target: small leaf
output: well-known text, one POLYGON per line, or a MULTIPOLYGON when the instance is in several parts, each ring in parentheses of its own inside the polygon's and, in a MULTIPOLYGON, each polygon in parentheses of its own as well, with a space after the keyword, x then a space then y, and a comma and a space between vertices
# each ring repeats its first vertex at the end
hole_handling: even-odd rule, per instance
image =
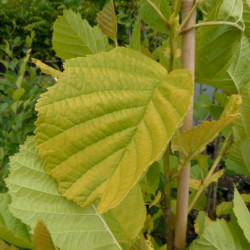
POLYGON ((53 26, 53 36, 52 40, 53 48, 56 52, 57 56, 63 59, 67 59, 72 58, 94 54, 102 51, 106 51, 110 50, 110 45, 108 44, 108 40, 106 36, 97 26, 92 28, 86 20, 82 20, 81 15, 76 13, 71 10, 64 10, 63 16, 59 16, 55 22, 53 26))
POLYGON ((98 211, 102 213, 118 205, 126 196, 131 189, 135 186, 151 164, 160 158, 176 128, 180 126, 189 105, 193 89, 193 82, 189 70, 175 70, 169 74, 161 65, 137 51, 125 48, 119 47, 107 53, 100 53, 96 55, 68 60, 65 64, 65 70, 58 83, 49 89, 39 100, 37 106, 38 116, 35 140, 46 169, 51 176, 57 180, 60 190, 64 196, 83 207, 87 206, 99 199, 98 211))
POLYGON ((211 220, 206 214, 204 211, 199 211, 198 215, 195 221, 194 227, 196 234, 201 235, 204 231, 205 227, 206 227, 210 224, 211 220))
POLYGON ((155 199, 149 204, 149 208, 151 208, 153 206, 157 206, 162 196, 161 192, 159 191, 158 190, 156 197, 155 195, 155 199))
POLYGON ((17 89, 13 92, 12 97, 14 101, 19 101, 22 96, 24 95, 25 91, 25 89, 24 88, 20 88, 18 89, 17 89))
MULTIPOLYGON (((143 20, 146 24, 147 24, 153 29, 158 32, 165 33, 169 33, 169 31, 166 25, 162 19, 155 10, 148 2, 149 1, 142 0, 141 3, 139 11, 139 15, 143 20)), ((168 21, 171 14, 171 11, 170 7, 167 2, 168 1, 162 0, 149 0, 168 21)))
POLYGON ((194 114, 197 120, 201 121, 205 119, 208 115, 209 113, 207 107, 209 107, 212 103, 208 95, 207 95, 203 93, 199 96, 197 98, 194 103, 194 114))
POLYGON ((113 0, 110 0, 110 2, 104 6, 103 10, 98 13, 97 16, 97 21, 98 25, 103 32, 105 34, 111 39, 115 42, 116 42, 117 38, 117 18, 115 14, 114 3, 113 5, 113 0))
POLYGON ((184 163, 194 158, 198 154, 203 151, 206 145, 216 137, 221 130, 234 121, 240 117, 239 109, 241 102, 241 97, 238 95, 232 95, 223 113, 218 121, 214 121, 204 122, 197 126, 189 130, 184 132, 177 136, 172 139, 172 149, 175 151, 181 150, 185 156, 182 166, 186 164, 184 163))
POLYGON ((232 211, 233 206, 233 202, 223 202, 217 206, 216 209, 216 213, 217 217, 221 217, 219 216, 230 214, 232 211))
POLYGON ((158 162, 154 162, 156 163, 152 164, 147 172, 140 182, 140 185, 142 189, 142 191, 144 195, 145 201, 147 202, 151 200, 151 195, 155 195, 157 189, 159 185, 160 179, 160 165, 158 162))
POLYGON ((141 51, 141 18, 138 17, 133 28, 131 40, 129 46, 129 48, 139 51, 141 51))
POLYGON ((62 74, 63 73, 45 64, 39 60, 34 58, 32 58, 32 62, 45 74, 46 74, 50 75, 55 78, 60 78, 62 74))
MULTIPOLYGON (((221 170, 213 174, 212 175, 209 179, 205 187, 206 187, 212 183, 215 182, 217 182, 220 177, 224 174, 224 169, 221 170)), ((198 190, 202 184, 202 181, 198 179, 190 179, 190 187, 196 190, 198 190)))
POLYGON ((43 249, 50 250, 55 250, 55 249, 50 233, 47 228, 44 222, 42 220, 38 222, 34 230, 33 241, 37 249, 38 250, 45 250, 43 249))

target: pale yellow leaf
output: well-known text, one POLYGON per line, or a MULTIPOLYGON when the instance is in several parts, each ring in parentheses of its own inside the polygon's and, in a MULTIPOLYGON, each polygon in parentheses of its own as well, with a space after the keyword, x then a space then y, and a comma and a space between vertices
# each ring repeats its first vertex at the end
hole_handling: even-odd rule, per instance
POLYGON ((45 74, 46 74, 50 75, 55 78, 60 78, 62 74, 63 73, 45 64, 39 60, 34 58, 32 58, 32 62, 45 74))

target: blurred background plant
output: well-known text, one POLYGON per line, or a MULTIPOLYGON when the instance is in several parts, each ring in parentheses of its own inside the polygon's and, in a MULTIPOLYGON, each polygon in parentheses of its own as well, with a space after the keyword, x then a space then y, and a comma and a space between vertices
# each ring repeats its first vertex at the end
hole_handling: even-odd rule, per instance
POLYGON ((9 157, 18 151, 19 144, 23 143, 27 135, 33 134, 34 128, 34 123, 36 119, 36 112, 34 108, 36 102, 42 92, 46 91, 47 87, 53 85, 54 81, 51 77, 43 75, 33 66, 29 62, 31 50, 26 48, 31 47, 34 34, 32 31, 31 35, 26 36, 24 47, 26 54, 23 58, 18 58, 15 56, 15 52, 21 40, 17 36, 11 45, 6 39, 5 44, 1 44, 0 48, 2 55, 1 61, 0 84, 0 128, 1 126, 0 135, 0 193, 5 191, 5 185, 2 179, 8 175, 8 167, 9 157))

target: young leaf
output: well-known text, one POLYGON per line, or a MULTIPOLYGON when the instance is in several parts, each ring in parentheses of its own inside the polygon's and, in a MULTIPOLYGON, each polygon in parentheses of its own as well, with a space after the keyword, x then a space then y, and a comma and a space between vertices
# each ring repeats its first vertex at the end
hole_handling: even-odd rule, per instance
POLYGON ((202 235, 203 232, 205 228, 206 227, 210 224, 211 220, 206 214, 204 211, 199 211, 197 218, 196 218, 194 226, 196 234, 201 235, 202 235))
POLYGON ((50 233, 47 228, 44 222, 42 220, 38 222, 34 230, 34 232, 33 241, 37 249, 38 250, 45 250, 43 249, 50 250, 55 250, 55 249, 50 233))
POLYGON ((32 243, 31 242, 31 238, 26 225, 22 223, 19 219, 15 218, 10 212, 8 206, 11 200, 11 199, 8 193, 4 193, 6 194, 0 194, 0 239, 2 239, 11 244, 15 245, 19 247, 35 249, 32 243))
POLYGON ((110 46, 108 40, 106 36, 97 26, 93 28, 90 26, 86 20, 82 20, 81 15, 76 13, 71 10, 64 10, 63 16, 59 16, 55 22, 53 26, 53 36, 52 41, 53 47, 56 52, 57 56, 63 59, 73 58, 110 50, 110 46))
POLYGON ((39 100, 36 108, 39 113, 37 122, 36 137, 36 144, 49 174, 58 181, 60 191, 64 196, 82 206, 88 206, 101 197, 97 210, 102 213, 118 205, 137 182, 150 165, 160 158, 170 138, 174 132, 181 124, 190 102, 193 86, 191 74, 186 70, 177 70, 169 73, 158 63, 136 51, 124 48, 117 48, 108 53, 102 53, 84 58, 73 59, 66 61, 64 74, 59 80, 59 84, 52 87, 39 100))
POLYGON ((142 0, 141 3, 139 11, 139 15, 143 20, 143 21, 156 31, 163 33, 169 33, 169 29, 167 28, 166 24, 163 19, 163 18, 168 21, 171 14, 171 10, 169 5, 168 5, 167 1, 163 0, 142 0))
POLYGON ((239 95, 232 95, 223 113, 218 121, 214 121, 204 122, 197 126, 177 136, 172 139, 172 148, 174 151, 181 150, 185 156, 185 158, 182 163, 182 165, 187 161, 191 160, 198 154, 203 151, 206 145, 216 137, 221 130, 234 121, 240 117, 239 109, 240 107, 241 99, 239 95))
POLYGON ((156 162, 152 165, 151 165, 149 169, 145 175, 140 182, 140 184, 142 191, 143 192, 145 201, 147 202, 151 201, 151 195, 155 195, 157 189, 159 185, 160 179, 160 164, 157 162, 156 162))
POLYGON ((10 160, 11 170, 10 174, 6 181, 12 200, 10 207, 12 213, 31 227, 32 232, 39 221, 43 220, 51 234, 54 244, 62 250, 66 249, 86 249, 99 248, 104 250, 117 249, 122 249, 121 245, 126 249, 130 239, 134 237, 142 228, 145 218, 145 209, 142 196, 139 189, 135 187, 118 207, 104 215, 100 215, 97 211, 94 205, 84 208, 82 208, 62 197, 58 191, 57 184, 51 177, 46 174, 42 161, 38 153, 32 138, 28 138, 24 145, 20 147, 20 152, 14 155, 10 160), (134 211, 136 206, 137 212, 134 211))
POLYGON ((46 74, 50 75, 55 78, 60 78, 62 74, 63 73, 45 64, 39 60, 34 58, 32 58, 32 62, 45 74, 46 74))
POLYGON ((218 88, 227 90, 233 93, 237 92, 235 85, 224 85, 219 83, 213 82, 217 76, 224 75, 228 68, 234 57, 235 50, 239 44, 243 32, 244 26, 242 19, 243 6, 241 0, 219 0, 211 10, 205 22, 214 22, 219 21, 231 23, 231 25, 220 25, 200 27, 197 31, 197 35, 196 39, 197 43, 196 48, 196 70, 195 74, 197 82, 214 86, 218 88))
MULTIPOLYGON (((219 171, 218 171, 211 176, 208 181, 205 187, 206 187, 213 182, 217 182, 220 177, 224 174, 224 169, 223 169, 219 171)), ((190 179, 190 187, 196 190, 198 190, 202 184, 202 180, 198 179, 190 179)))
POLYGON ((233 202, 223 202, 217 206, 216 209, 216 213, 217 217, 219 217, 223 215, 230 214, 232 210, 233 206, 233 202))
POLYGON ((110 2, 104 6, 103 10, 98 13, 97 16, 97 21, 98 25, 103 32, 105 34, 111 39, 115 42, 117 41, 117 18, 116 16, 114 7, 113 0, 110 0, 110 2))
POLYGON ((141 18, 138 17, 135 23, 132 34, 131 40, 129 46, 129 48, 139 51, 141 50, 141 18))

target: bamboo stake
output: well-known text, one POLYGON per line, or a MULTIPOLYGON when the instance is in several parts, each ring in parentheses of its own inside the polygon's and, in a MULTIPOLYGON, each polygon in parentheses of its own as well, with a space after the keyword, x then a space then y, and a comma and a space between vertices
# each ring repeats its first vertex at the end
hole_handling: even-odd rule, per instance
MULTIPOLYGON (((176 223, 175 234, 175 250, 181 250, 185 249, 186 243, 186 232, 187 226, 188 206, 189 188, 190 168, 190 164, 185 166, 183 171, 178 178, 177 203, 176 223)), ((194 77, 195 63, 195 29, 191 29, 193 30, 188 31, 183 34, 182 43, 182 68, 189 69, 194 77)), ((192 9, 195 2, 194 0, 182 0, 182 20, 185 20, 185 18, 192 10, 193 12, 189 19, 183 28, 186 28, 194 25, 196 21, 196 11, 193 11, 192 9)), ((193 97, 190 106, 184 121, 181 131, 187 130, 191 128, 193 124, 193 97)))

